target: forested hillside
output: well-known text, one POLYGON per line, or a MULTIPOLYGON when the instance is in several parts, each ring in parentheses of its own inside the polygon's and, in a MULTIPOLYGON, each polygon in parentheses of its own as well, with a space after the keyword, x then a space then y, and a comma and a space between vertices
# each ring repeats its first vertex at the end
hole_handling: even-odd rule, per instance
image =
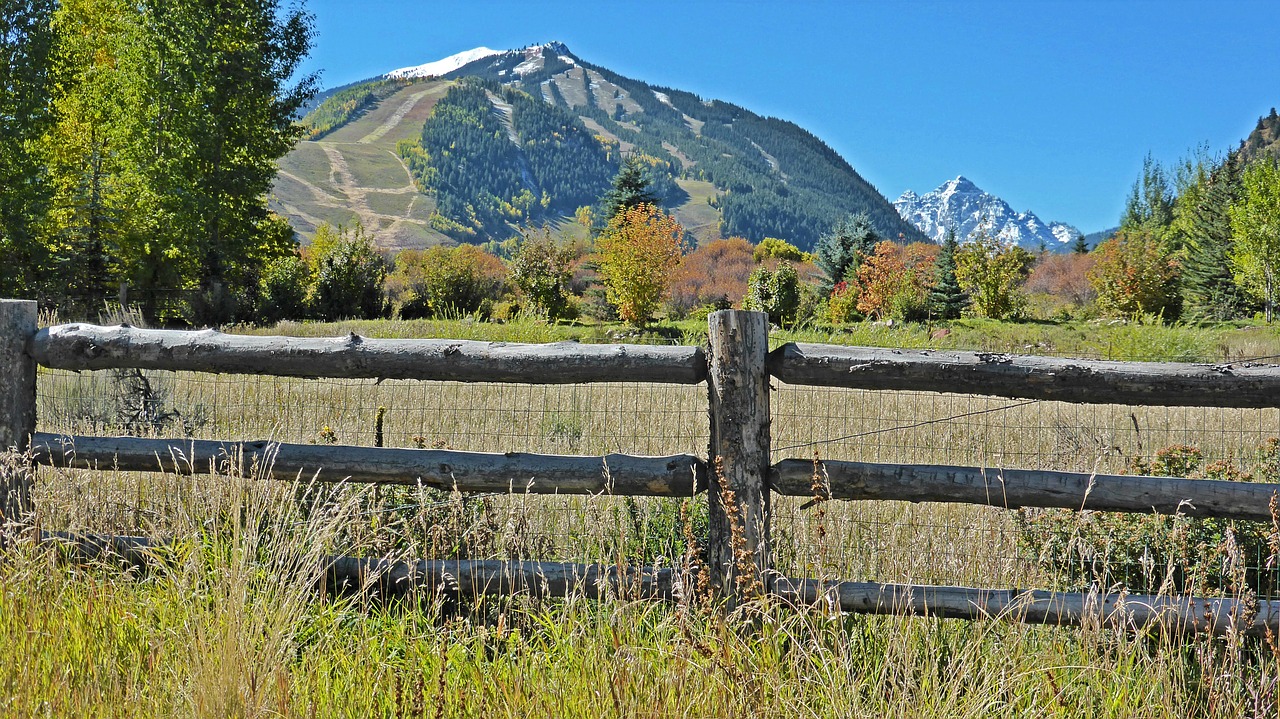
MULTIPOLYGON (((625 154, 645 159, 657 195, 705 241, 723 236, 784 237, 807 249, 845 214, 865 213, 883 236, 922 239, 918 231, 899 217, 893 206, 824 142, 791 122, 760 116, 737 106, 669 88, 655 87, 578 59, 562 45, 554 43, 486 57, 444 76, 452 81, 472 78, 467 88, 450 91, 426 121, 416 147, 402 142, 397 152, 436 205, 425 232, 461 239, 505 239, 522 220, 566 219, 580 207, 592 205, 625 154)), ((318 139, 362 116, 391 82, 410 82, 398 77, 354 85, 328 97, 304 120, 318 139)), ((401 102, 399 93, 385 103, 401 102)))

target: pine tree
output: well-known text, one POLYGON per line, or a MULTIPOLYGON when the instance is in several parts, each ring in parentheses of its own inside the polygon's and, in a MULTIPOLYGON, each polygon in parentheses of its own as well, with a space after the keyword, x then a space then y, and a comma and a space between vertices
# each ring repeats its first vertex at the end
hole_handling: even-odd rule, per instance
POLYGON ((939 319, 958 319, 968 302, 968 297, 961 289, 956 276, 955 252, 959 249, 954 228, 950 228, 936 260, 934 282, 929 298, 930 312, 939 319))
POLYGON ((643 205, 658 206, 658 199, 651 189, 652 184, 642 160, 635 155, 626 160, 613 180, 611 189, 607 192, 602 201, 604 211, 601 220, 607 223, 620 213, 643 205))
POLYGON ((1238 196, 1240 163, 1233 152, 1211 175, 1202 201, 1190 210, 1188 236, 1186 242, 1187 253, 1183 263, 1182 290, 1186 310, 1191 317, 1223 321, 1238 316, 1246 311, 1250 302, 1234 279, 1230 261, 1233 244, 1228 209, 1238 196))
POLYGON ((38 226, 46 211, 50 190, 44 163, 34 149, 52 119, 48 98, 52 79, 49 72, 53 38, 50 21, 55 8, 54 0, 0 0, 0 267, 0 295, 34 297, 39 290, 37 286, 48 274, 48 249, 38 236, 38 226))
POLYGON ((1087 254, 1089 251, 1089 247, 1088 242, 1084 234, 1079 233, 1072 247, 1072 251, 1077 254, 1087 254))
POLYGON ((842 218, 829 233, 822 236, 814 248, 815 263, 825 274, 820 284, 820 290, 824 296, 829 295, 837 283, 844 281, 855 274, 863 259, 872 255, 876 245, 883 240, 874 230, 868 217, 864 212, 842 218))
POLYGON ((1121 220, 1120 229, 1131 232, 1146 231, 1163 240, 1166 228, 1173 222, 1173 208, 1174 198, 1164 169, 1148 154, 1144 159, 1142 173, 1133 185, 1121 220))

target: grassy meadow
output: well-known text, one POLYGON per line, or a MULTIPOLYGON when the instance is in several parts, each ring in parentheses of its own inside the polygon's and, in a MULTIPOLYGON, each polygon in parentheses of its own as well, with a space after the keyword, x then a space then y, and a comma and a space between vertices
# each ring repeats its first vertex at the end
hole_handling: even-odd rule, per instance
MULTIPOLYGON (((700 533, 705 501, 600 497, 462 496, 410 488, 312 488, 249 478, 39 469, 34 495, 42 529, 157 535, 171 539, 154 568, 125 571, 114 563, 71 564, 55 549, 17 540, 0 566, 0 716, 778 716, 1276 716, 1280 649, 1275 639, 1176 637, 1097 626, 1077 629, 920 618, 855 616, 756 601, 728 616, 691 591, 669 605, 618 597, 607 600, 511 598, 454 602, 432 594, 391 606, 316 591, 327 554, 645 562, 688 570, 687 539, 700 533)), ((385 446, 567 453, 706 453, 706 388, 637 384, 550 386, 228 377, 181 373, 66 373, 41 370, 40 431, 375 444, 379 409, 385 446)), ((1257 446, 1280 432, 1280 411, 1075 405, 941 394, 869 392, 778 385, 772 399, 774 456, 1116 471, 1171 444, 1196 445, 1208 461, 1229 460, 1251 468, 1257 446)), ((862 580, 1075 589, 1021 540, 1019 513, 979 506, 834 501, 802 510, 803 500, 775 497, 774 536, 780 570, 792 574, 862 580)), ((803 330, 778 334, 776 340, 986 350, 1115 358, 1234 361, 1280 355, 1280 335, 1266 327, 1008 324, 967 321, 941 327, 858 325, 837 333, 803 330)), ((438 337, 530 342, 562 341, 699 342, 706 325, 695 320, 661 325, 642 335, 614 327, 426 320, 301 324, 249 331, 313 336, 438 337)), ((1270 557, 1238 558, 1256 568, 1270 557)))

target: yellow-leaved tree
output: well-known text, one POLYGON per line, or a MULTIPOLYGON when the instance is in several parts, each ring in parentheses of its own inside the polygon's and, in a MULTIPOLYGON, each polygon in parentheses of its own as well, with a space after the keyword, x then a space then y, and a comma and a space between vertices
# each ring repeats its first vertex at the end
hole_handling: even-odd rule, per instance
POLYGON ((629 324, 642 325, 648 323, 667 290, 674 271, 681 263, 684 230, 675 219, 649 204, 642 204, 615 214, 596 242, 597 262, 608 301, 616 307, 621 318, 629 324))

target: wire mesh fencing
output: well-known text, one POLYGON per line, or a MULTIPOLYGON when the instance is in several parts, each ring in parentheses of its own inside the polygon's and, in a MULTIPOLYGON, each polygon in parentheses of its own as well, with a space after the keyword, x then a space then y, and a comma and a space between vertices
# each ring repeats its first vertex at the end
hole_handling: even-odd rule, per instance
MULTIPOLYGON (((636 383, 546 385, 390 380, 315 379, 142 370, 114 370, 76 373, 41 369, 38 391, 38 431, 49 433, 256 441, 582 455, 629 454, 638 455, 705 454, 707 443, 706 386, 636 383)), ((404 552, 430 558, 669 562, 684 550, 682 522, 705 523, 705 512, 677 499, 531 495, 515 480, 510 492, 468 496, 416 486, 392 486, 300 489, 309 501, 333 492, 361 492, 361 509, 347 530, 348 552, 404 552)), ((38 512, 51 525, 111 533, 164 532, 195 493, 217 492, 218 478, 44 468, 38 512)))
MULTIPOLYGON (((628 383, 557 385, 313 379, 128 370, 73 373, 41 369, 38 396, 40 432, 341 444, 563 454, 705 455, 708 439, 706 384, 694 386, 628 383)), ((774 495, 771 521, 778 570, 789 575, 895 582, 1074 589, 1253 591, 1278 596, 1273 548, 1265 526, 1153 516, 878 501, 811 501, 774 495)), ((1165 473, 1276 482, 1280 410, 1094 405, 927 392, 845 390, 789 385, 773 380, 771 457, 1119 473, 1165 473)), ((360 508, 344 534, 349 551, 448 557, 663 563, 675 561, 706 528, 705 500, 529 495, 513 485, 511 493, 466 496, 411 486, 331 489, 299 487, 300 500, 335 491, 360 493, 360 508)), ((164 533, 184 511, 228 489, 219 478, 42 469, 37 509, 48 525, 112 533, 164 533)))
MULTIPOLYGON (((817 502, 774 495, 772 534, 781 572, 878 581, 973 586, 1126 589, 1133 592, 1204 591, 1253 591, 1269 596, 1278 595, 1271 527, 1261 524, 1158 516, 883 501, 817 502)), ((1172 475, 1276 482, 1280 410, 1071 404, 1059 402, 925 392, 849 390, 774 384, 771 459, 808 458, 899 464, 923 464, 1072 471, 1086 473, 1172 475)))

